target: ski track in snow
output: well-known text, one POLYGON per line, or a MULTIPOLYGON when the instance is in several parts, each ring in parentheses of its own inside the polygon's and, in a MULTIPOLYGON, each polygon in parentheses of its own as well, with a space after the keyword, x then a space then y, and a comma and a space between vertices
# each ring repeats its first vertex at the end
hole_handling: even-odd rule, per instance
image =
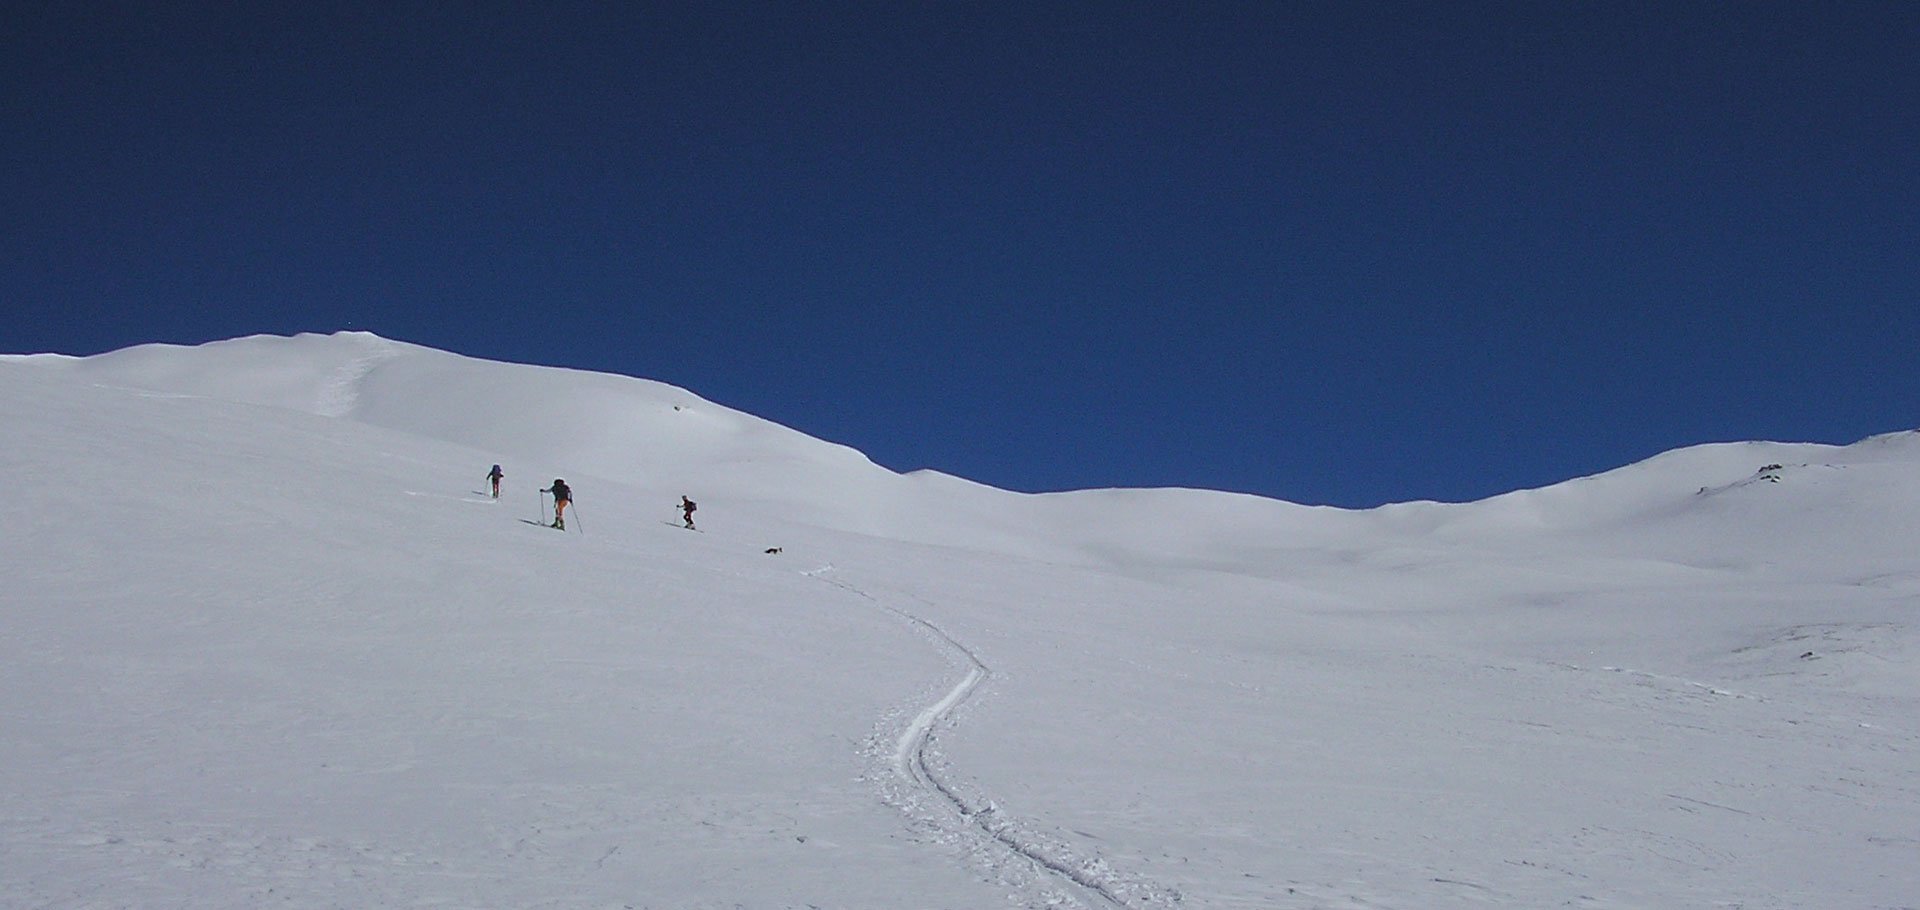
MULTIPOLYGON (((1179 902, 1176 894, 1160 886, 1125 886, 1102 860, 1078 857, 1063 843, 1044 844, 1025 833, 988 798, 965 796, 929 762, 936 727, 971 697, 992 672, 976 653, 932 622, 888 603, 849 583, 831 576, 835 568, 829 564, 816 569, 801 571, 803 575, 831 584, 915 625, 967 665, 966 674, 944 696, 922 710, 895 739, 891 765, 894 773, 922 792, 936 795, 946 808, 974 830, 1050 876, 1071 886, 1086 903, 1108 908, 1135 908, 1123 892, 1139 892, 1165 906, 1179 902)), ((1044 897, 1040 906, 1057 907, 1062 894, 1044 897)))
POLYGON ((491 497, 484 493, 477 492, 470 496, 460 496, 426 491, 404 490, 403 493, 408 496, 434 498, 468 503, 497 505, 499 500, 491 497))

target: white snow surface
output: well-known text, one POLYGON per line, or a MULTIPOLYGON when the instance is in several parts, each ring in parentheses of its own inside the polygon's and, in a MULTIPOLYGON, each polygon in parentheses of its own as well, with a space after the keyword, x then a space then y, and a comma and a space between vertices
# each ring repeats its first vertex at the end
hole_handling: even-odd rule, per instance
POLYGON ((1920 892, 1920 432, 1881 435, 1850 446, 1748 443, 1691 447, 1595 476, 1465 504, 1409 503, 1356 512, 1192 489, 1015 494, 930 472, 898 475, 859 454, 655 381, 478 360, 361 333, 135 348, 94 357, 4 356, 0 367, 0 907, 977 908, 1916 908, 1920 892), (579 505, 566 533, 534 525, 553 477, 567 478, 579 505), (682 493, 700 502, 698 534, 677 527, 682 493), (507 471, 500 501, 481 493, 493 462, 507 471))

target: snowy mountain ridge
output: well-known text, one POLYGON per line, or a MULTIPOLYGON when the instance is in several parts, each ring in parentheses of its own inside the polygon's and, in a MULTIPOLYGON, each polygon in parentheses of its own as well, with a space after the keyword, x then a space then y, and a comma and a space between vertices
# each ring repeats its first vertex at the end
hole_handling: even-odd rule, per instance
POLYGON ((1056 550, 1051 542, 1088 537, 1108 551, 1128 537, 1178 549, 1251 538, 1307 544, 1344 535, 1537 532, 1691 508, 1696 490, 1726 490, 1770 464, 1841 466, 1920 463, 1920 431, 1886 434, 1849 446, 1755 442, 1697 445, 1589 477, 1465 504, 1413 502, 1360 511, 1302 506, 1257 496, 1194 490, 1093 490, 1054 494, 1016 494, 928 470, 896 475, 855 451, 716 404, 666 383, 596 372, 483 361, 357 331, 329 335, 255 336, 195 346, 145 345, 88 358, 54 360, 93 382, 341 417, 496 453, 495 460, 541 465, 534 478, 557 474, 701 492, 705 500, 787 514, 821 526, 898 539, 1030 552, 1056 550), (1089 511, 1099 516, 1092 528, 1078 523, 1089 511))
POLYGON ((476 360, 360 333, 135 348, 90 358, 0 356, 0 720, 0 907, 1082 908, 1911 907, 1920 875, 1920 433, 1889 434, 1844 447, 1757 442, 1691 447, 1587 478, 1464 504, 1406 503, 1356 512, 1192 489, 1013 494, 937 473, 895 474, 848 450, 648 380, 476 360), (560 475, 581 494, 566 534, 549 528, 539 489, 560 475), (701 534, 677 528, 680 493, 699 498, 701 534), (483 492, 491 462, 509 472, 501 500, 483 492))

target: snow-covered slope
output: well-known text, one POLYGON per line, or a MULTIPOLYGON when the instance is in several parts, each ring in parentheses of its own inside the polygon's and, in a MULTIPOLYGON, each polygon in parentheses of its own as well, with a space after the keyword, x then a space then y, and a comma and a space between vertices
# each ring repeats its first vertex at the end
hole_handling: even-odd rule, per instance
POLYGON ((1844 447, 1758 443, 1693 447, 1589 478, 1466 504, 1409 503, 1355 512, 1194 490, 1106 490, 1023 496, 932 473, 894 475, 860 455, 654 381, 482 361, 357 333, 136 348, 91 358, 0 357, 0 579, 0 906, 949 907, 1907 907, 1920 891, 1920 433, 1891 434, 1844 447), (538 489, 559 474, 575 485, 582 509, 568 534, 537 527, 538 489), (701 500, 702 534, 671 527, 681 492, 701 500), (492 462, 509 472, 502 501, 478 493, 492 462))

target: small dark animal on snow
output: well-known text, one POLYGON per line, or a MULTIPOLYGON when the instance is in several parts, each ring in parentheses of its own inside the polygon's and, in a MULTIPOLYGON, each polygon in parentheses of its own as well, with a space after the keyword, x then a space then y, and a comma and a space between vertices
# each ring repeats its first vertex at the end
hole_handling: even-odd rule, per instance
POLYGON ((779 554, 783 552, 782 548, 778 547, 773 547, 765 550, 765 554, 779 554))

